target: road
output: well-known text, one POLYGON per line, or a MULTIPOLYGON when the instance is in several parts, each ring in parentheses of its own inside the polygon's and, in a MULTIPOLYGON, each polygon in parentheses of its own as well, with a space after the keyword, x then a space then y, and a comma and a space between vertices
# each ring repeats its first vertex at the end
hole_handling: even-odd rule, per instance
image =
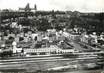
POLYGON ((77 43, 73 41, 73 45, 76 50, 82 51, 84 48, 83 48, 77 43))

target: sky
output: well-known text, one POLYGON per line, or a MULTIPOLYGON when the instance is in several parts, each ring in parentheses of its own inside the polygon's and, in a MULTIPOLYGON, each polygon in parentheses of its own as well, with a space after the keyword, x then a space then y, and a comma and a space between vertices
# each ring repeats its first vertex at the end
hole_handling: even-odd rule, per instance
POLYGON ((19 7, 25 7, 27 3, 29 3, 31 8, 35 6, 33 5, 36 4, 37 5, 37 9, 39 10, 43 10, 47 11, 50 10, 54 10, 69 11, 73 11, 88 12, 104 12, 104 0, 0 0, 0 9, 9 9, 18 10, 19 7))

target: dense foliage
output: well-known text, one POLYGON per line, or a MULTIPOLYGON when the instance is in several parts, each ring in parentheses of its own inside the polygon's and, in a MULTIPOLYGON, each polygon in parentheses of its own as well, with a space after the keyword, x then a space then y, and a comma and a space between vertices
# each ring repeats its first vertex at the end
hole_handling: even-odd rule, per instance
POLYGON ((93 31, 98 33, 101 34, 99 33, 104 32, 104 13, 82 13, 75 11, 73 12, 69 11, 63 12, 65 11, 61 12, 63 11, 37 11, 36 13, 28 12, 30 13, 22 12, 11 12, 7 11, 9 12, 5 11, 7 12, 2 12, 1 15, 1 20, 4 19, 10 18, 9 19, 13 18, 24 17, 24 18, 18 21, 18 23, 23 25, 26 26, 30 26, 35 28, 40 31, 44 31, 50 28, 54 28, 58 30, 60 30, 64 28, 70 29, 71 27, 72 29, 77 26, 79 28, 84 29, 88 32, 93 32, 93 31), (31 19, 26 18, 29 16, 34 16, 37 18, 31 19), (52 19, 53 20, 49 22, 49 18, 46 17, 51 17, 52 19), (70 18, 67 18, 67 15, 70 15, 70 18), (38 18, 38 16, 41 16, 41 18, 38 18), (56 16, 59 15, 59 17, 56 16), (65 17, 66 14, 66 19, 65 17), (63 17, 60 16, 65 16, 63 17))

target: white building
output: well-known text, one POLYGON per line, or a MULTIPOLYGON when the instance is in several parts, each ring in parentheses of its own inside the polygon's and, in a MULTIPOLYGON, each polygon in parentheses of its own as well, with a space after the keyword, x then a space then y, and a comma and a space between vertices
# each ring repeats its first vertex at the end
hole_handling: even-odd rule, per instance
POLYGON ((52 45, 49 47, 37 49, 24 49, 24 53, 25 52, 29 54, 34 53, 40 54, 41 53, 50 54, 54 52, 57 54, 60 54, 73 52, 76 50, 72 49, 62 49, 55 45, 52 45))
POLYGON ((17 48, 17 43, 15 41, 12 43, 13 49, 13 53, 20 53, 22 50, 22 48, 17 48))

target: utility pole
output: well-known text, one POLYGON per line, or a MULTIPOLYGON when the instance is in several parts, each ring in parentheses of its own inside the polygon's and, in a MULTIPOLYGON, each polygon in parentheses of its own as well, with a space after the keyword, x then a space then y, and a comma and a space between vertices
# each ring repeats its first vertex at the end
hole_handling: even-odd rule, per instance
POLYGON ((0 25, 1 23, 1 10, 0 12, 0 25))
POLYGON ((2 21, 1 16, 1 10, 0 13, 0 32, 1 30, 1 21, 2 23, 1 19, 2 21))

